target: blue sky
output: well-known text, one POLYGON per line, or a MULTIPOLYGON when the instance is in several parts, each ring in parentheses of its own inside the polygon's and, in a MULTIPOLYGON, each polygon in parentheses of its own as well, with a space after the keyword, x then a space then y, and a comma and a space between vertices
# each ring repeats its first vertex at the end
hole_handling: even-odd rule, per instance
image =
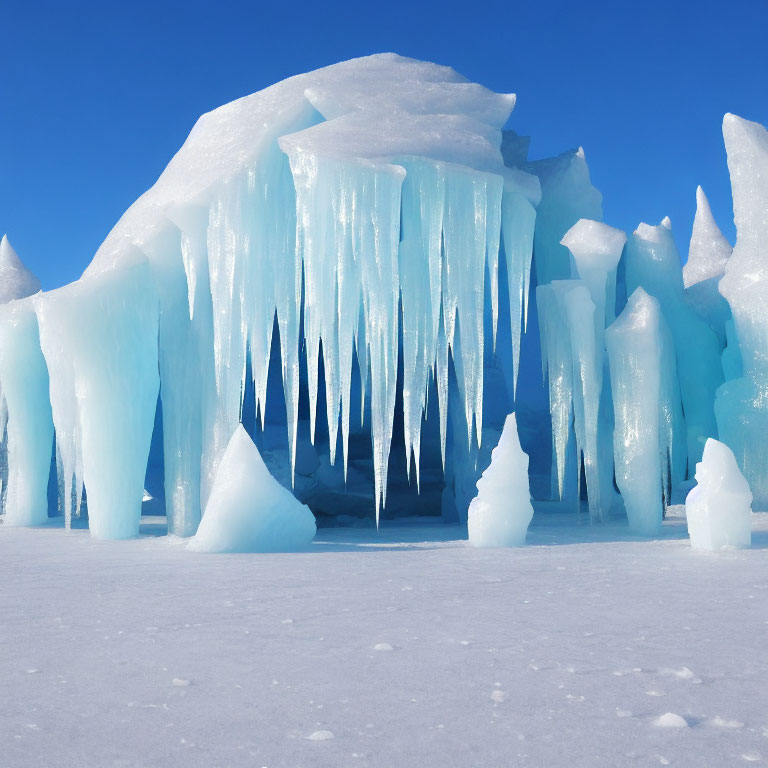
POLYGON ((696 184, 702 184, 727 238, 734 238, 729 184, 721 133, 722 114, 728 111, 768 124, 768 0, 604 2, 513 2, 381 2, 161 2, 48 2, 4 0, 0 17, 0 232, 6 232, 22 258, 49 289, 77 278, 122 212, 156 179, 201 113, 291 75, 356 56, 387 50, 444 64, 493 89, 519 94, 511 126, 532 138, 532 158, 583 145, 595 183, 603 191, 606 222, 631 231, 641 219, 654 223, 669 214, 680 246, 687 247, 694 210, 696 184))

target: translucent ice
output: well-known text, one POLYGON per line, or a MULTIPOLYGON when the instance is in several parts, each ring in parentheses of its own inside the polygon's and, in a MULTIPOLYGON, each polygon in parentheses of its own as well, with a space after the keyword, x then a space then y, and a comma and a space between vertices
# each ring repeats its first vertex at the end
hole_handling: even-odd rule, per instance
POLYGON ((270 474, 257 448, 241 424, 237 425, 218 467, 215 480, 199 529, 187 547, 192 551, 216 553, 231 552, 281 552, 302 549, 310 543, 316 532, 315 520, 309 508, 302 504, 270 474))
POLYGON ((703 190, 699 185, 696 192, 696 199, 697 205, 687 261, 683 268, 683 280, 686 288, 698 283, 714 278, 718 278, 723 275, 732 252, 732 248, 723 235, 713 217, 709 203, 703 190))
POLYGON ((5 511, 7 525, 33 525, 45 523, 48 517, 47 487, 50 472, 53 441, 53 425, 48 389, 49 385, 48 372, 40 346, 38 326, 32 299, 15 300, 0 307, 0 385, 7 415, 6 442, 2 449, 7 450, 8 476, 5 511))
POLYGON ((602 218, 602 196, 591 183, 583 148, 575 151, 567 152, 557 157, 532 162, 522 166, 525 170, 538 176, 541 184, 542 196, 537 212, 534 246, 534 256, 538 285, 544 285, 556 279, 566 279, 573 276, 568 251, 561 241, 566 232, 581 218, 598 220, 602 218))
POLYGON ((490 466, 485 470, 477 483, 478 494, 469 505, 468 520, 469 542, 477 547, 492 547, 519 546, 525 543, 526 532, 533 515, 528 476, 528 456, 521 448, 518 436, 515 414, 510 414, 507 418, 498 444, 493 450, 490 466))
POLYGON ((615 420, 614 442, 616 481, 623 497, 631 530, 641 535, 652 536, 660 531, 664 498, 670 485, 670 468, 674 466, 674 436, 682 429, 680 405, 671 347, 658 302, 639 287, 632 295, 620 316, 606 331, 606 342, 609 358, 615 420))
POLYGON ((722 234, 715 221, 707 199, 701 187, 697 187, 696 196, 697 205, 687 261, 683 268, 683 275, 686 297, 699 314, 707 321, 717 335, 723 348, 726 342, 725 325, 730 317, 730 309, 725 299, 719 291, 718 284, 723 275, 732 251, 731 246, 722 234))
MULTIPOLYGON (((339 443, 347 471, 353 364, 357 358, 363 402, 370 406, 376 509, 385 502, 402 330, 405 449, 419 476, 420 434, 428 388, 436 379, 443 453, 447 436, 448 371, 456 371, 468 442, 481 443, 485 338, 483 312, 486 301, 492 306, 491 347, 497 330, 499 259, 506 253, 514 369, 519 352, 520 326, 526 311, 536 205, 540 197, 539 180, 526 171, 506 167, 501 156, 501 129, 515 103, 514 95, 492 93, 447 68, 387 54, 346 62, 290 79, 204 115, 154 186, 129 209, 101 247, 87 272, 89 276, 118 267, 127 241, 148 257, 160 300, 160 366, 166 465, 166 504, 173 531, 192 533, 230 436, 241 417, 249 361, 257 411, 264 420, 272 330, 276 317, 279 333, 289 455, 293 466, 298 422, 300 351, 306 358, 311 436, 315 436, 317 416, 326 420, 332 463, 339 443), (190 383, 189 369, 200 364, 200 379, 190 383), (323 384, 326 414, 316 413, 323 384)), ((554 197, 564 200, 567 188, 582 189, 586 167, 580 154, 563 161, 562 180, 553 183, 554 197)))
POLYGON ((709 439, 705 446, 702 461, 697 464, 695 477, 698 484, 688 493, 685 504, 688 527, 692 548, 715 551, 725 547, 748 548, 751 544, 752 494, 747 481, 739 470, 733 453, 728 446, 714 439, 709 439))
POLYGON ((626 280, 628 294, 640 286, 657 300, 673 341, 687 433, 688 468, 691 473, 700 457, 707 438, 718 436, 713 406, 715 392, 723 381, 720 344, 714 332, 705 321, 701 319, 685 299, 680 259, 670 227, 662 223, 656 227, 641 223, 627 244, 626 255, 626 280))
MULTIPOLYGON (((730 305, 744 376, 729 380, 718 390, 715 406, 720 437, 731 449, 752 490, 756 507, 762 510, 768 502, 768 445, 764 437, 768 431, 768 326, 765 313, 768 300, 768 131, 759 124, 728 114, 722 123, 732 187, 737 240, 719 288, 730 305)), ((732 375, 738 373, 738 356, 730 353, 727 366, 732 375)), ((729 337, 729 351, 733 337, 729 337)))
POLYGON ((92 535, 103 538, 128 538, 138 535, 146 469, 158 395, 158 330, 157 297, 150 279, 149 265, 143 255, 129 246, 121 268, 88 277, 63 288, 35 296, 35 306, 40 327, 40 341, 50 377, 50 397, 56 434, 57 462, 60 481, 60 503, 68 524, 79 507, 83 484, 87 490, 89 525, 92 535))

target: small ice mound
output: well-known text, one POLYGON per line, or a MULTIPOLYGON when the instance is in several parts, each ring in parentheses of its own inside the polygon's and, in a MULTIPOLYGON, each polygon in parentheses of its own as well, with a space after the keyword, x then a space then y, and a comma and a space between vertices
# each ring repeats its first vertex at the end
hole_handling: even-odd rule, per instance
POLYGON ((522 449, 519 441, 515 413, 508 415, 498 444, 492 451, 491 463, 477 482, 478 494, 469 505, 468 522, 469 542, 476 547, 493 547, 520 546, 524 544, 527 530, 533 516, 528 475, 528 456, 522 449))
POLYGON ((388 643, 377 643, 373 648, 373 650, 378 651, 386 652, 387 651, 393 651, 394 647, 388 643))
POLYGON ((688 723, 684 718, 677 714, 669 712, 662 715, 654 721, 654 724, 659 727, 666 728, 688 728, 688 723))
POLYGON ((250 552, 282 552, 302 549, 310 543, 316 532, 315 519, 308 507, 302 504, 270 474, 257 448, 242 425, 238 425, 220 462, 200 526, 188 546, 191 551, 215 553, 250 552))
POLYGON ((697 463, 695 476, 697 483, 686 498, 686 510, 688 530, 693 549, 716 551, 724 547, 747 548, 751 545, 752 494, 748 483, 738 467, 733 453, 729 447, 710 437, 706 442, 701 463, 697 463))
POLYGON ((187 687, 191 685, 191 681, 187 679, 181 678, 172 678, 172 686, 177 687, 187 687))
POLYGON ((323 741, 332 739, 336 738, 333 732, 328 730, 318 730, 309 735, 306 739, 313 741, 323 741))
POLYGON ((722 717, 718 715, 713 718, 710 722, 713 726, 721 728, 734 729, 739 729, 744 727, 744 723, 740 721, 736 720, 730 720, 722 717))

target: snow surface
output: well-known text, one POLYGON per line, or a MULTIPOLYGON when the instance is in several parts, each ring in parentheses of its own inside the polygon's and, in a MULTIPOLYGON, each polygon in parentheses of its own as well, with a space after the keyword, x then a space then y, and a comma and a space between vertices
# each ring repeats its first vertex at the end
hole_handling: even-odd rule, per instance
MULTIPOLYGON (((45 765, 110 768, 312 767, 533 766, 630 766, 727 767, 768 761, 768 667, 765 650, 768 614, 768 516, 756 514, 753 549, 716 554, 691 551, 681 507, 671 507, 658 541, 631 539, 625 525, 575 526, 572 518, 542 505, 528 533, 529 546, 516 550, 472 548, 460 527, 383 524, 378 536, 372 529, 321 530, 308 553, 203 557, 190 555, 180 538, 147 536, 128 542, 94 541, 84 530, 0 528, 0 726, 3 767, 34 768, 45 765), (669 713, 685 720, 688 728, 661 728, 669 713)), ((164 520, 145 517, 143 532, 164 532, 164 520)))
POLYGON ((751 542, 752 504, 753 497, 747 482, 738 467, 733 453, 728 446, 710 437, 705 446, 702 461, 697 464, 695 477, 697 483, 687 496, 685 505, 691 544, 694 549, 717 550, 725 547, 748 548, 751 542))
POLYGON ((315 518, 309 508, 300 502, 270 474, 256 446, 241 424, 237 426, 218 467, 211 494, 198 530, 187 546, 191 551, 215 553, 238 552, 286 552, 304 548, 311 542, 316 530, 315 518))
POLYGON ((495 547, 520 546, 525 543, 526 532, 533 515, 528 474, 529 461, 527 454, 521 448, 517 430, 515 413, 508 415, 498 443, 492 452, 490 464, 477 483, 478 494, 469 505, 468 516, 468 537, 471 544, 477 547, 495 547))

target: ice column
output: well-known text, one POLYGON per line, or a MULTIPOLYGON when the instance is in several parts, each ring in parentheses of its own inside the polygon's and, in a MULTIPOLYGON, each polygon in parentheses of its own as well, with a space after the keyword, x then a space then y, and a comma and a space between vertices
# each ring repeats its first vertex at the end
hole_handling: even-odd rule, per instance
POLYGON ((47 488, 51 464, 51 454, 53 443, 53 426, 48 388, 48 373, 40 346, 38 326, 32 299, 22 299, 0 307, 0 384, 7 409, 7 441, 8 483, 6 495, 5 522, 10 525, 38 525, 46 522, 48 518, 47 488))
POLYGON ((768 443, 765 437, 768 432, 768 323, 765 316, 768 303, 768 158, 768 131, 759 124, 728 114, 722 123, 732 188, 737 241, 719 288, 730 306, 743 365, 743 376, 726 382, 718 391, 715 406, 720 437, 734 452, 736 459, 752 490, 755 506, 762 510, 768 503, 768 443))
POLYGON ((685 300, 679 255, 667 220, 658 226, 640 225, 628 242, 626 252, 626 280, 628 293, 633 292, 638 286, 657 299, 673 339, 687 432, 688 468, 690 474, 701 456, 706 438, 718 435, 713 406, 715 392, 723 380, 720 345, 713 331, 685 300))
POLYGON ((606 344, 609 357, 615 421, 614 449, 615 453, 616 480, 623 497, 631 530, 640 535, 653 536, 659 532, 662 520, 662 488, 669 484, 667 468, 671 462, 671 442, 675 416, 680 417, 675 403, 678 396, 671 352, 658 302, 639 287, 631 296, 622 314, 606 331, 606 344))
POLYGON ((159 297, 159 362, 163 424, 164 478, 168 532, 182 536, 195 534, 201 517, 201 469, 204 434, 210 436, 211 391, 214 395, 211 318, 211 303, 205 250, 201 249, 203 210, 176 213, 176 220, 195 236, 191 236, 169 222, 167 228, 144 246, 143 250, 149 255, 153 278, 159 297))
POLYGON ((587 286, 594 308, 591 313, 594 318, 594 339, 590 345, 583 337, 588 332, 579 328, 584 325, 587 308, 582 311, 576 306, 572 307, 571 333, 573 337, 572 346, 591 347, 580 352, 578 359, 586 361, 590 356, 594 356, 590 364, 580 363, 585 418, 583 429, 584 458, 591 517, 594 520, 604 518, 610 510, 613 497, 613 411, 609 379, 603 375, 607 370, 604 336, 605 327, 614 321, 615 317, 617 267, 626 241, 625 232, 599 222, 581 218, 566 234, 561 242, 570 250, 579 276, 587 286))
POLYGON ((58 290, 39 295, 35 298, 42 346, 50 377, 50 392, 56 436, 62 505, 69 519, 83 483, 87 490, 90 533, 99 538, 128 538, 138 535, 145 475, 158 395, 158 302, 145 255, 127 245, 122 268, 90 276, 58 290))

